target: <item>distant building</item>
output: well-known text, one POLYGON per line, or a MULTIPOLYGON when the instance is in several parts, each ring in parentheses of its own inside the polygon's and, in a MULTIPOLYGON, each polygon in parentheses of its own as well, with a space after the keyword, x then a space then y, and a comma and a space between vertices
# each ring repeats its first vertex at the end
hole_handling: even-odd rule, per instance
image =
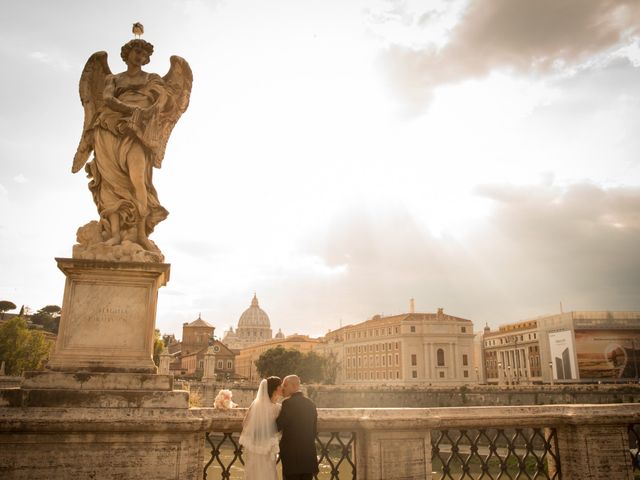
MULTIPOLYGON (((213 340, 211 343, 212 349, 215 354, 215 373, 219 380, 235 378, 236 376, 235 371, 236 353, 218 340, 213 340)), ((180 357, 180 374, 186 376, 195 376, 204 372, 204 361, 208 346, 201 349, 180 357)))
POLYGON ((340 365, 336 382, 343 384, 398 384, 402 385, 417 384, 452 385, 474 383, 478 380, 472 370, 473 346, 473 323, 469 320, 445 314, 441 308, 435 313, 415 313, 412 301, 409 313, 384 317, 377 315, 370 320, 354 325, 350 325, 328 333, 317 353, 334 354, 340 365))
POLYGON ((182 341, 177 341, 174 336, 166 337, 170 340, 167 349, 174 359, 170 366, 170 371, 177 375, 188 376, 198 376, 204 370, 204 356, 209 346, 213 346, 213 350, 216 355, 216 363, 215 374, 227 378, 235 378, 235 359, 236 353, 214 337, 215 327, 204 320, 200 316, 191 323, 183 323, 182 341))
POLYGON ((286 349, 291 349, 306 353, 314 349, 320 342, 320 340, 311 338, 305 335, 294 334, 285 338, 278 338, 267 341, 241 349, 236 359, 236 374, 251 381, 256 381, 260 378, 255 365, 255 361, 259 358, 261 354, 270 349, 280 346, 286 349))
POLYGON ((232 349, 240 349, 261 343, 272 339, 272 332, 269 318, 265 311, 261 309, 256 295, 255 294, 248 309, 243 312, 239 319, 236 331, 231 328, 226 332, 222 340, 223 343, 232 349))
POLYGON ((541 383, 561 382, 565 383, 606 381, 638 381, 640 370, 640 312, 590 311, 572 311, 500 326, 494 333, 486 328, 482 338, 482 350, 486 383, 498 384, 541 383))

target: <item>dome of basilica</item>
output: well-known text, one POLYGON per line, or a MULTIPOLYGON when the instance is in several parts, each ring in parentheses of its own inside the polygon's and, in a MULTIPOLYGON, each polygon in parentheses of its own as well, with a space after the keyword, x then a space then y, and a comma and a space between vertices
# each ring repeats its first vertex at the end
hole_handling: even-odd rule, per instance
POLYGON ((238 323, 238 328, 245 327, 262 327, 271 328, 269 317, 259 306, 257 296, 254 294, 250 307, 243 312, 238 323))

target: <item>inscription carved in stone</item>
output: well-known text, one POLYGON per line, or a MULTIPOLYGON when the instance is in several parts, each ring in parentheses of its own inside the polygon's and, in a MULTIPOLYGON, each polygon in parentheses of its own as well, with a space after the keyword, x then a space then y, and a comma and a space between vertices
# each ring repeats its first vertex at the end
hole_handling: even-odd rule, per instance
POLYGON ((65 332, 65 346, 73 348, 74 346, 91 347, 112 347, 116 345, 123 348, 144 348, 145 334, 144 322, 135 321, 145 317, 148 300, 148 288, 125 285, 106 285, 76 284, 75 289, 74 301, 70 306, 69 318, 71 323, 65 332), (106 300, 107 304, 97 301, 98 298, 106 300))

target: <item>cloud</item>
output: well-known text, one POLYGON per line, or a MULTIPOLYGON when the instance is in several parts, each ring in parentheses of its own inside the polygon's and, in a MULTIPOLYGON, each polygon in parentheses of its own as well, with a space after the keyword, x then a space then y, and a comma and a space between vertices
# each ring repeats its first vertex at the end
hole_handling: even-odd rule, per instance
POLYGON ((34 51, 29 53, 29 58, 30 58, 46 65, 50 66, 56 70, 69 71, 72 69, 72 64, 64 58, 61 54, 55 53, 50 53, 39 51, 34 51))
POLYGON ((0 195, 5 196, 7 196, 8 195, 8 191, 1 183, 0 186, 0 195))
POLYGON ((634 44, 640 32, 640 3, 630 0, 535 0, 485 0, 471 3, 451 32, 449 42, 441 48, 421 45, 392 43, 381 55, 380 62, 396 90, 406 101, 424 103, 429 100, 433 88, 439 85, 485 75, 496 69, 507 69, 523 73, 543 74, 562 71, 588 61, 598 54, 611 51, 631 57, 636 50, 620 50, 634 44))
POLYGON ((20 184, 23 184, 28 182, 28 179, 24 176, 25 175, 21 173, 13 177, 13 181, 20 184))
POLYGON ((315 277, 280 282, 269 295, 276 304, 285 304, 284 299, 273 298, 286 291, 291 306, 299 310, 302 318, 317 319, 318 324, 343 317, 346 323, 362 321, 377 313, 393 314, 407 311, 408 298, 415 297, 420 311, 432 311, 441 306, 452 314, 472 319, 478 328, 486 322, 495 325, 555 312, 561 300, 572 310, 640 310, 640 255, 637 248, 640 243, 640 188, 604 188, 588 183, 577 183, 563 187, 548 184, 541 186, 489 185, 477 189, 478 196, 491 200, 494 206, 491 214, 464 238, 434 237, 419 225, 408 212, 400 208, 372 214, 364 210, 353 210, 336 219, 324 239, 309 247, 329 265, 342 264, 346 267, 341 276, 328 282, 315 277))

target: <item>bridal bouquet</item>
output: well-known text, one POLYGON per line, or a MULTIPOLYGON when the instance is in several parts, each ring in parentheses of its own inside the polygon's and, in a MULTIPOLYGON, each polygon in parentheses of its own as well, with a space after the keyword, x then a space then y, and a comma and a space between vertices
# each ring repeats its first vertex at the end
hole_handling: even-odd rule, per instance
POLYGON ((217 395, 214 401, 214 407, 218 409, 230 409, 238 406, 232 400, 232 394, 231 390, 225 389, 221 389, 217 395))

